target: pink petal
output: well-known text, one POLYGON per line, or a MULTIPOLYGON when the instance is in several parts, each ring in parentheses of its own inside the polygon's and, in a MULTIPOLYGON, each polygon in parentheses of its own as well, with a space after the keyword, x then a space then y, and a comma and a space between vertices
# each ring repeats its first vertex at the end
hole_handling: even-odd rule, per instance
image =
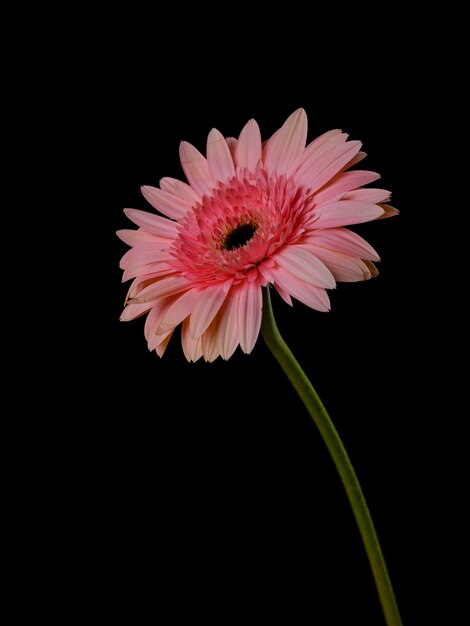
POLYGON ((335 281, 333 275, 325 265, 312 251, 311 246, 293 245, 285 248, 274 257, 275 261, 286 271, 301 280, 303 280, 318 287, 331 288, 335 288, 335 281))
POLYGON ((352 167, 363 160, 367 156, 367 152, 359 151, 356 156, 353 157, 350 162, 349 162, 344 166, 343 171, 352 167))
POLYGON ((152 307, 152 303, 144 303, 142 304, 128 304, 123 311, 120 317, 120 321, 129 321, 135 319, 140 316, 144 314, 152 307))
POLYGON ((168 309, 160 322, 157 332, 159 334, 165 333, 173 329, 189 316, 192 310, 193 304, 201 292, 201 290, 195 289, 190 289, 177 298, 168 309))
POLYGON ((193 339, 189 331, 189 321, 187 318, 182 325, 181 334, 182 346, 184 354, 186 358, 189 362, 195 362, 201 358, 202 354, 202 341, 201 337, 196 338, 198 339, 193 339))
POLYGON ((207 143, 207 160, 211 174, 216 181, 226 182, 235 175, 235 169, 232 157, 228 146, 224 137, 218 130, 214 128, 209 132, 207 143))
POLYGON ((165 238, 162 238, 158 236, 141 229, 133 230, 135 229, 123 229, 116 232, 116 235, 129 246, 135 246, 142 243, 152 242, 156 243, 169 241, 165 238))
POLYGON ((326 312, 330 310, 330 304, 327 292, 323 289, 296 278, 278 266, 272 270, 275 278, 275 284, 298 300, 306 305, 319 311, 326 312))
POLYGON ((261 159, 262 151, 261 134, 257 122, 252 118, 244 127, 241 132, 236 148, 235 155, 235 161, 237 166, 241 168, 246 168, 250 171, 254 172, 258 163, 261 159))
POLYGON ((161 189, 177 196, 190 207, 201 201, 201 196, 188 184, 176 179, 169 177, 165 177, 160 180, 160 185, 161 189))
POLYGON ((146 200, 155 208, 168 217, 177 220, 182 218, 190 208, 187 203, 175 195, 154 187, 148 186, 142 186, 141 191, 146 200))
POLYGON ((137 245, 126 252, 121 259, 120 264, 121 269, 125 269, 130 264, 139 264, 144 265, 150 263, 154 263, 169 259, 168 249, 169 251, 169 246, 164 247, 161 243, 145 243, 137 245))
POLYGON ((228 360, 234 352, 239 342, 238 325, 238 306, 240 289, 232 289, 227 297, 221 312, 221 317, 219 325, 217 338, 218 344, 218 348, 223 359, 228 360))
POLYGON ((157 335, 156 332, 160 322, 166 311, 167 311, 173 300, 172 298, 167 298, 160 301, 152 308, 147 317, 144 328, 144 332, 148 345, 149 352, 154 350, 160 345, 165 344, 165 349, 173 330, 171 330, 164 334, 157 335))
POLYGON ((188 282, 185 278, 175 275, 171 275, 160 279, 144 288, 139 294, 140 295, 132 300, 133 303, 149 302, 163 296, 168 296, 176 294, 186 290, 189 287, 188 282))
POLYGON ((142 271, 136 267, 132 266, 128 266, 123 273, 122 282, 126 282, 128 280, 133 278, 135 279, 131 286, 128 297, 132 298, 137 295, 139 291, 142 291, 144 287, 154 282, 154 279, 160 279, 170 274, 173 270, 164 262, 160 262, 156 263, 151 263, 144 266, 142 271), (139 287, 135 287, 135 281, 139 281, 139 287))
POLYGON ((165 349, 168 344, 169 339, 174 331, 172 330, 166 333, 162 334, 155 334, 149 342, 148 347, 150 351, 156 350, 159 355, 159 348, 163 345, 163 353, 165 349))
POLYGON ((159 278, 159 273, 157 272, 155 276, 151 274, 143 276, 139 276, 135 278, 132 282, 130 286, 125 300, 125 304, 130 300, 134 298, 141 290, 150 284, 153 283, 155 278, 159 278))
POLYGON ((315 195, 315 199, 318 204, 331 201, 338 199, 342 199, 343 194, 375 181, 380 178, 380 175, 374 172, 359 170, 355 170, 347 172, 343 172, 339 174, 325 187, 315 195))
POLYGON ((313 213, 315 219, 314 224, 315 229, 322 229, 354 224, 361 223, 373 220, 383 214, 383 209, 373 204, 361 202, 343 201, 338 201, 316 207, 313 213))
POLYGON ((269 154, 272 150, 274 146, 277 141, 277 138, 281 130, 282 129, 277 129, 272 135, 269 139, 262 142, 262 160, 264 164, 269 154))
POLYGON ((166 350, 170 340, 173 333, 173 331, 169 331, 171 332, 167 333, 163 341, 155 348, 157 355, 161 358, 166 350))
POLYGON ((325 151, 335 146, 345 142, 348 136, 348 133, 343 133, 341 129, 333 129, 320 135, 309 144, 306 148, 303 155, 302 161, 314 154, 319 155, 325 151))
POLYGON ((344 144, 348 137, 347 133, 342 133, 340 129, 335 129, 322 134, 309 144, 303 152, 300 158, 300 161, 290 168, 288 174, 293 174, 298 170, 301 172, 308 168, 312 162, 316 161, 320 156, 332 148, 341 144, 344 144))
POLYGON ((169 260, 168 246, 162 249, 162 244, 158 243, 142 244, 130 249, 122 258, 120 263, 120 267, 125 270, 122 279, 123 282, 138 276, 157 273, 161 275, 168 274, 172 271, 165 261, 169 260))
POLYGON ((300 108, 293 113, 286 121, 279 131, 274 141, 268 145, 264 161, 265 167, 268 173, 276 172, 279 174, 285 173, 295 164, 305 148, 308 122, 304 109, 300 108))
POLYGON ((148 343, 148 348, 150 352, 154 350, 159 354, 159 349, 162 345, 163 347, 162 355, 168 344, 170 338, 173 333, 173 330, 167 333, 159 335, 154 335, 148 343))
POLYGON ((148 212, 135 209, 124 209, 124 212, 129 219, 136 224, 151 233, 170 239, 176 238, 177 234, 177 223, 166 218, 148 213, 148 212))
POLYGON ((172 270, 166 263, 162 262, 152 263, 142 265, 136 264, 132 264, 128 265, 123 273, 122 282, 138 277, 162 277, 169 274, 172 270))
MULTIPOLYGON (((144 334, 146 339, 149 344, 155 336, 157 328, 165 309, 165 301, 160 301, 155 304, 154 303, 146 319, 144 327, 144 334)), ((149 350, 153 350, 155 346, 151 347, 149 346, 149 350)), ((143 306, 141 305, 135 305, 138 306, 143 306)))
POLYGON ((127 294, 126 301, 135 298, 143 289, 151 284, 154 284, 156 280, 161 278, 161 272, 156 272, 137 277, 135 279, 131 284, 127 294))
POLYGON ((376 219, 383 219, 395 216, 399 214, 399 210, 394 207, 391 206, 386 204, 381 204, 380 206, 384 211, 385 212, 376 219))
POLYGON ((161 300, 153 306, 147 317, 144 328, 144 334, 148 343, 148 347, 149 351, 153 351, 163 344, 164 345, 162 353, 163 354, 173 331, 173 329, 166 333, 157 335, 156 331, 162 318, 173 301, 173 298, 166 298, 161 300))
POLYGON ((358 201, 362 201, 371 203, 376 204, 389 200, 391 195, 389 191, 381 189, 371 188, 367 188, 365 189, 358 189, 351 191, 344 195, 342 199, 347 200, 358 201))
POLYGON ((184 172, 190 184, 201 196, 207 193, 216 186, 216 182, 211 175, 207 161, 203 155, 193 146, 189 143, 184 141, 180 145, 180 158, 184 172))
POLYGON ((262 315, 262 291, 260 286, 255 283, 247 283, 242 286, 239 294, 238 309, 238 325, 241 350, 247 354, 251 353, 254 347, 260 331, 262 315))
POLYGON ((232 137, 226 137, 226 141, 233 159, 234 163, 235 167, 236 165, 235 156, 236 148, 238 141, 236 138, 232 137))
POLYGON ((217 315, 209 327, 203 334, 201 338, 202 342, 202 349, 204 360, 207 362, 213 362, 220 354, 217 343, 217 336, 218 316, 217 315))
POLYGON ((191 336, 195 339, 201 336, 208 327, 221 307, 227 295, 227 290, 223 284, 217 284, 212 286, 208 287, 198 294, 198 298, 194 301, 189 323, 189 329, 191 336))
POLYGON ((274 286, 276 290, 281 297, 289 306, 293 306, 292 300, 291 297, 288 292, 283 289, 279 284, 275 282, 274 286))
POLYGON ((295 175, 295 178, 299 184, 305 186, 313 193, 317 191, 337 174, 351 159, 359 150, 362 144, 358 141, 352 141, 344 144, 341 144, 328 150, 319 157, 313 160, 309 163, 305 162, 300 166, 295 175))
POLYGON ((353 282, 371 279, 371 274, 366 264, 361 259, 323 248, 315 247, 315 253, 328 267, 337 281, 348 282, 353 282))
POLYGON ((269 267, 265 263, 261 264, 257 267, 259 273, 262 277, 267 285, 267 283, 272 283, 273 281, 272 275, 271 275, 269 267))
POLYGON ((307 238, 308 241, 328 249, 337 251, 348 255, 355 256, 362 259, 379 261, 380 257, 371 245, 356 233, 344 228, 332 228, 323 230, 312 231, 307 238))

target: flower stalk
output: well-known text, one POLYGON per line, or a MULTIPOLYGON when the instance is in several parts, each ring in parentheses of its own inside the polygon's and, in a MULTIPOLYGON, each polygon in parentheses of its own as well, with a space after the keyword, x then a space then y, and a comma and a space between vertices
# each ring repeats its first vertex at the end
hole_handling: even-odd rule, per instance
POLYGON ((275 321, 268 287, 263 288, 263 310, 261 332, 268 347, 299 395, 318 429, 332 457, 346 492, 360 532, 368 558, 384 614, 387 626, 403 626, 389 574, 372 518, 356 474, 345 448, 333 423, 314 388, 280 334, 275 321))

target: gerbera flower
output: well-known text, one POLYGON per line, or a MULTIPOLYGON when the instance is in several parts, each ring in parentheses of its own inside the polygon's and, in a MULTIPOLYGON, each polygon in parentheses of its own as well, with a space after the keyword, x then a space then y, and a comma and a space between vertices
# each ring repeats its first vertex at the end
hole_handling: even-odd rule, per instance
POLYGON ((170 178, 162 178, 159 188, 144 186, 142 192, 147 201, 164 216, 128 208, 124 212, 139 229, 118 231, 118 236, 132 248, 121 259, 124 281, 133 279, 121 320, 128 321, 146 313, 145 333, 149 349, 162 356, 175 329, 180 325, 183 350, 188 361, 196 361, 202 356, 209 362, 220 356, 228 360, 239 344, 244 353, 251 353, 259 334, 262 314, 262 287, 271 284, 289 305, 292 297, 319 311, 329 311, 330 305, 327 290, 335 287, 337 281, 367 280, 378 273, 373 262, 379 260, 377 253, 363 238, 343 227, 393 215, 398 211, 385 204, 390 195, 386 190, 360 187, 379 179, 378 173, 360 170, 346 171, 364 157, 360 141, 347 141, 347 136, 338 129, 325 133, 306 146, 308 117, 303 109, 297 109, 270 139, 263 144, 258 124, 252 119, 245 125, 238 139, 226 138, 215 128, 208 135, 206 158, 191 144, 183 141, 180 146, 181 163, 189 184, 170 178))

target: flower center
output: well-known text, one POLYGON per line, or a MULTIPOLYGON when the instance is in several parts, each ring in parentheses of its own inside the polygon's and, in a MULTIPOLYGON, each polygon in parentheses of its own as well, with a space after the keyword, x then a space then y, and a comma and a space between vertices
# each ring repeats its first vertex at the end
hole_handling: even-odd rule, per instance
POLYGON ((252 238, 257 230, 258 226, 252 223, 241 223, 226 236, 221 247, 225 250, 230 251, 246 245, 252 238))
POLYGON ((263 267, 273 267, 273 256, 278 248, 295 243, 300 240, 312 218, 313 197, 309 190, 298 185, 283 175, 270 177, 261 167, 254 173, 241 172, 226 184, 222 183, 185 214, 178 228, 178 235, 171 247, 169 265, 184 278, 198 287, 211 286, 216 282, 230 281, 235 287, 245 280, 259 280, 261 285, 265 279, 263 267))

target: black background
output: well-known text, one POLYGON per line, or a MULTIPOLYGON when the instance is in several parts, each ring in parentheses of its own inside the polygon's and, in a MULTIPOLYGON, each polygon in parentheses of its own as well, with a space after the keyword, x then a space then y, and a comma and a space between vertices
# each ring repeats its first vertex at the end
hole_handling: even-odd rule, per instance
MULTIPOLYGON (((122 615, 132 624, 140 613, 150 613, 153 620, 221 622, 278 621, 291 624, 383 624, 383 620, 365 554, 342 486, 322 441, 302 405, 260 338, 251 356, 238 352, 227 362, 187 364, 176 332, 162 360, 147 351, 142 319, 124 324, 118 321, 126 291, 118 265, 126 247, 114 234, 117 229, 131 227, 121 210, 125 207, 149 209, 138 189, 143 184, 156 185, 162 176, 182 177, 177 144, 184 138, 203 151, 208 131, 215 126, 226 136, 236 136, 251 116, 259 122, 264 139, 270 136, 298 106, 304 107, 309 117, 309 139, 338 126, 363 143, 368 156, 361 166, 383 174, 379 185, 391 190, 400 217, 355 227, 380 252, 379 277, 366 283, 342 284, 331 294, 332 311, 324 315, 295 302, 293 309, 274 296, 275 312, 279 328, 324 401, 351 456, 373 514, 406 624, 418 623, 428 592, 417 583, 428 542, 424 511, 431 505, 423 468, 423 429, 434 429, 424 397, 435 379, 429 361, 428 334, 422 323, 430 304, 427 250, 422 223, 424 170, 431 157, 419 122, 426 71, 418 54, 400 61, 378 36, 363 46, 353 32, 343 40, 339 61, 332 61, 322 46, 285 47, 281 42, 252 41, 242 56, 235 45, 229 58, 220 58, 210 39, 185 41, 183 34, 169 46, 136 43, 129 52, 117 33, 86 68, 76 59, 77 84, 66 87, 75 109, 65 127, 68 142, 87 157, 80 164, 76 197, 83 206, 78 220, 85 244, 80 257, 82 307, 76 354, 86 363, 74 381, 71 400, 81 410, 58 427, 65 478, 63 519, 72 530, 64 561, 82 573, 80 612, 93 600, 100 615, 122 615)), ((433 220, 438 208, 427 201, 427 221, 433 220)))

